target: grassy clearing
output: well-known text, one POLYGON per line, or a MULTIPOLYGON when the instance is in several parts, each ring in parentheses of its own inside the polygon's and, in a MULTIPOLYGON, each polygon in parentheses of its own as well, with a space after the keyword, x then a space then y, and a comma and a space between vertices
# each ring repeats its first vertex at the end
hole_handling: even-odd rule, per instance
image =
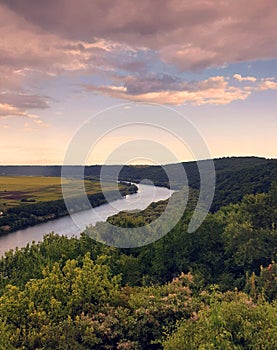
MULTIPOLYGON (((11 207, 30 203, 47 202, 62 199, 61 179, 58 177, 42 177, 20 176, 0 176, 0 210, 2 211, 11 207)), ((75 179, 66 179, 64 182, 67 188, 67 194, 71 196, 76 196, 81 193, 82 181, 75 179)), ((102 192, 99 181, 93 181, 85 180, 85 186, 87 194, 93 194, 102 192)), ((117 188, 115 183, 106 183, 105 190, 114 190, 117 188)))

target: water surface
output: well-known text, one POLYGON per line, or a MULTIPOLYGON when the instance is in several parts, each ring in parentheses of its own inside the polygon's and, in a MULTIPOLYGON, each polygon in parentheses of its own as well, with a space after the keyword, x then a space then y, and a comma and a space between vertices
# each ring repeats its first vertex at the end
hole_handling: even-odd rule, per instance
POLYGON ((58 234, 65 235, 69 237, 76 236, 78 237, 88 225, 95 225, 96 222, 105 221, 109 216, 114 215, 123 210, 133 210, 137 209, 141 210, 146 208, 151 202, 155 202, 169 198, 174 191, 166 188, 142 184, 136 184, 138 188, 138 192, 135 194, 129 195, 122 199, 111 202, 92 209, 72 214, 71 216, 67 216, 46 222, 35 226, 20 230, 0 236, 0 256, 4 254, 4 252, 17 247, 24 247, 28 243, 41 241, 44 235, 53 231, 58 234), (74 220, 79 223, 77 225, 74 220))

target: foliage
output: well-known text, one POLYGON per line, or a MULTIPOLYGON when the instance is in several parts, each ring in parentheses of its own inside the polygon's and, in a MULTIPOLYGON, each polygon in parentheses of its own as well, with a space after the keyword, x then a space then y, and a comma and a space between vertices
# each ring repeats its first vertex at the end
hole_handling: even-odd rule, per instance
MULTIPOLYGON (((46 268, 43 272, 43 278, 39 279, 32 279, 27 282, 23 290, 11 285, 7 285, 5 292, 0 299, 0 306, 1 324, 6 326, 6 331, 9 335, 11 345, 17 348, 23 348, 34 349, 44 347, 56 349, 63 343, 63 337, 60 345, 59 340, 54 337, 55 331, 62 332, 69 322, 79 314, 91 314, 100 310, 101 305, 112 304, 118 299, 120 276, 111 277, 109 267, 105 264, 106 256, 100 256, 95 262, 90 259, 89 255, 85 255, 82 261, 82 266, 78 266, 76 260, 68 260, 63 268, 56 262, 52 269, 46 268)), ((69 343, 66 344, 68 349, 69 343)))
POLYGON ((277 264, 273 261, 266 267, 260 266, 260 273, 261 274, 257 275, 253 272, 251 276, 247 278, 247 282, 246 289, 249 294, 255 299, 262 295, 265 299, 271 301, 277 298, 277 264))
MULTIPOLYGON (((88 234, 94 232, 100 236, 106 234, 105 225, 99 224, 94 228, 88 228, 80 238, 69 238, 52 233, 45 236, 43 242, 29 244, 24 248, 8 252, 0 260, 0 349, 93 349, 97 350, 120 349, 147 350, 152 349, 250 349, 277 349, 277 269, 276 265, 277 241, 277 185, 272 185, 268 193, 248 194, 238 203, 222 207, 217 212, 210 214, 196 232, 190 234, 187 230, 196 196, 192 196, 189 207, 175 227, 164 237, 153 243, 141 248, 127 249, 116 249, 94 241, 88 234)), ((143 213, 121 213, 108 219, 114 225, 126 227, 140 227, 155 220, 166 207, 167 201, 151 204, 143 213)), ((174 207, 170 215, 174 218, 174 207)), ((32 203, 25 206, 30 209, 32 203)))
POLYGON ((277 348, 277 312, 276 303, 270 304, 260 299, 256 305, 246 294, 236 292, 234 293, 229 292, 225 294, 212 294, 211 299, 209 304, 191 317, 191 319, 185 321, 181 321, 178 325, 177 331, 167 337, 163 344, 165 350, 184 350, 188 349, 192 350, 205 349, 257 349, 263 349, 272 350, 277 348))

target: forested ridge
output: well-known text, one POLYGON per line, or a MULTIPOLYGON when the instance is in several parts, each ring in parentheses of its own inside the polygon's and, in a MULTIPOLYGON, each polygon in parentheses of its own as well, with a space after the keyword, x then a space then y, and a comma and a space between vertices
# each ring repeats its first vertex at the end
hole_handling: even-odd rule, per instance
MULTIPOLYGON (((105 225, 100 223, 94 227, 90 227, 78 238, 67 238, 53 233, 46 235, 43 242, 30 244, 23 249, 7 252, 0 262, 0 348, 7 349, 181 349, 277 349, 277 343, 277 185, 273 183, 267 192, 244 195, 242 199, 210 213, 199 229, 192 233, 186 232, 195 201, 193 194, 189 206, 180 221, 167 235, 155 242, 141 248, 119 249, 106 246, 93 240, 96 231, 100 236, 105 233, 105 225)), ((152 203, 143 213, 122 212, 108 219, 114 224, 125 227, 140 226, 152 221, 164 210, 166 202, 152 203)))

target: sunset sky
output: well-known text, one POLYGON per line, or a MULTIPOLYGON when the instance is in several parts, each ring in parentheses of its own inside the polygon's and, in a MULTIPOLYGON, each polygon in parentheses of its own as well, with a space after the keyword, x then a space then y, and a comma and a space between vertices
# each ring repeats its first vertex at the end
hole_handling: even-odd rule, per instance
MULTIPOLYGON (((185 115, 196 127, 206 142, 212 157, 239 155, 255 155, 277 159, 277 0, 210 1, 206 0, 185 1, 177 0, 164 1, 146 0, 135 1, 127 0, 110 1, 106 0, 16 0, 0 1, 0 109, 1 147, 0 164, 61 164, 69 141, 81 124, 93 115, 110 107, 129 102, 144 102, 161 104, 173 108, 185 115)), ((112 149, 123 142, 136 138, 135 128, 108 135, 90 163, 103 163, 112 149)), ((192 160, 175 141, 168 138, 168 145, 178 153, 178 160, 192 160)), ((155 138, 167 143, 165 136, 156 131, 155 138)), ((151 133, 141 126, 138 135, 151 133)), ((156 110, 148 108, 149 118, 156 110)), ((128 106, 130 114, 136 104, 128 106)), ((114 114, 120 113, 120 108, 116 108, 114 114)), ((121 162, 120 156, 116 161, 121 162)))

